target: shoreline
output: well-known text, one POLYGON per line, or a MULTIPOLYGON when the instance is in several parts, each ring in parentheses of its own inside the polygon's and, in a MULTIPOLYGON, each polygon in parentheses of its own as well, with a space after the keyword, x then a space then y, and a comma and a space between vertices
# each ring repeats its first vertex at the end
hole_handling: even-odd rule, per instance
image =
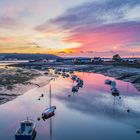
MULTIPOLYGON (((0 90, 0 105, 1 105, 7 102, 11 101, 24 94, 26 94, 26 92, 32 89, 37 87, 39 88, 44 86, 48 84, 49 84, 49 83, 54 77, 50 75, 45 76, 41 71, 31 71, 29 72, 36 75, 32 77, 29 76, 28 79, 27 78, 24 82, 16 83, 9 86, 12 87, 8 89, 7 86, 3 85, 1 85, 0 90)), ((8 71, 11 75, 13 74, 13 70, 11 68, 11 72, 9 69, 8 71)), ((7 71, 4 73, 7 74, 7 71)), ((26 71, 27 73, 27 70, 26 71)))
MULTIPOLYGON (((36 87, 43 87, 43 86, 48 84, 54 77, 54 75, 49 75, 51 74, 45 75, 44 72, 46 71, 34 70, 31 69, 27 70, 28 69, 14 68, 17 70, 10 69, 6 70, 4 69, 0 69, 1 73, 0 77, 0 81, 3 76, 4 81, 7 77, 7 75, 12 75, 12 76, 14 83, 15 84, 9 85, 11 86, 4 84, 6 85, 1 85, 0 90, 0 105, 12 100, 19 96, 24 94, 29 90, 36 87), (25 75, 25 74, 29 76, 27 78, 25 75), (16 81, 15 83, 15 79, 19 81, 18 82, 16 81), (18 77, 15 76, 19 75, 18 76, 18 77)), ((139 91, 140 91, 140 70, 139 68, 127 67, 120 66, 106 65, 57 65, 59 66, 55 66, 55 68, 67 69, 68 68, 72 69, 75 71, 82 72, 97 73, 101 74, 105 76, 113 77, 116 79, 132 83, 135 88, 139 91)))
POLYGON ((120 66, 106 65, 92 65, 94 66, 89 66, 75 67, 75 71, 76 70, 80 72, 86 72, 95 73, 104 74, 102 75, 112 77, 118 80, 123 80, 121 81, 130 82, 139 92, 140 90, 140 70, 139 68, 127 67, 120 66))
POLYGON ((102 65, 96 64, 92 65, 88 65, 82 64, 84 65, 61 65, 55 66, 53 67, 58 68, 67 69, 69 66, 69 68, 79 72, 86 72, 93 73, 97 73, 101 74, 105 76, 112 77, 118 80, 122 80, 122 81, 131 83, 139 92, 140 90, 140 68, 133 67, 129 67, 117 65, 113 66, 115 65, 108 65, 100 64, 102 65))

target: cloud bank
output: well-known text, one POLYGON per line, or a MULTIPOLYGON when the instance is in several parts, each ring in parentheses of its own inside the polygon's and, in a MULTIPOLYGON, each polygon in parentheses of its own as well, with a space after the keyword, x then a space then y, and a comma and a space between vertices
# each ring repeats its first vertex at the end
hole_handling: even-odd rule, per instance
POLYGON ((75 52, 79 53, 83 51, 87 52, 87 54, 94 54, 90 52, 125 52, 124 55, 126 56, 134 52, 136 47, 133 47, 133 45, 137 44, 137 55, 140 55, 140 36, 140 15, 136 13, 140 13, 140 1, 138 0, 107 0, 103 1, 96 1, 88 2, 76 7, 69 9, 64 13, 58 17, 36 27, 36 30, 41 31, 39 32, 47 31, 49 23, 52 27, 52 25, 57 26, 57 28, 68 32, 69 36, 68 36, 63 40, 66 42, 75 42, 81 44, 81 45, 76 48, 71 49, 71 51, 75 51, 75 52))

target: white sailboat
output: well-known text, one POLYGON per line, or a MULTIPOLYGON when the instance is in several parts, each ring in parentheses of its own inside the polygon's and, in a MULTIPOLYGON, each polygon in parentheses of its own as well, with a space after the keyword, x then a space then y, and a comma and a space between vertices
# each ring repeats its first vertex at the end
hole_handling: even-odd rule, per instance
POLYGON ((51 84, 50 87, 49 93, 50 97, 50 106, 43 111, 42 116, 43 121, 44 120, 50 118, 55 115, 55 112, 56 106, 52 106, 51 103, 51 84))

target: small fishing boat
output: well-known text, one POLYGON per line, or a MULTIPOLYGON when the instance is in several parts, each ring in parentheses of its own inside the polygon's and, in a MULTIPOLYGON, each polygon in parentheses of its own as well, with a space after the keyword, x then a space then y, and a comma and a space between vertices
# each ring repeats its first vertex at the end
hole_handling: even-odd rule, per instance
POLYGON ((76 75, 72 75, 71 79, 74 81, 78 78, 77 77, 76 75))
POLYGON ((115 88, 116 87, 116 83, 117 82, 113 81, 111 83, 112 88, 115 88))
POLYGON ((69 74, 64 75, 68 78, 69 76, 69 74))
POLYGON ((20 128, 18 128, 15 134, 15 140, 34 140, 36 135, 35 126, 35 122, 33 120, 29 120, 27 117, 27 120, 22 121, 20 124, 20 128))
POLYGON ((73 86, 72 88, 72 92, 78 92, 79 87, 77 86, 73 86))
POLYGON ((69 73, 72 74, 75 72, 73 70, 69 70, 69 73))
POLYGON ((82 83, 83 85, 83 80, 79 79, 79 82, 77 83, 82 83))
POLYGON ((76 82, 80 82, 81 79, 77 77, 76 82))
POLYGON ((61 75, 61 72, 58 72, 58 75, 61 75))
POLYGON ((105 84, 110 85, 111 85, 112 81, 108 79, 106 79, 105 82, 105 84))
POLYGON ((66 75, 65 71, 64 73, 63 71, 62 76, 65 77, 66 75))
POLYGON ((43 111, 42 116, 43 121, 44 120, 50 118, 55 115, 55 112, 56 106, 52 106, 51 103, 51 84, 50 87, 50 106, 43 111))
POLYGON ((54 71, 54 74, 58 74, 58 70, 56 68, 54 71))
POLYGON ((42 92, 41 97, 44 97, 44 94, 42 92))
POLYGON ((83 86, 83 82, 79 82, 78 81, 77 86, 82 88, 83 86))
POLYGON ((119 96, 119 90, 116 88, 111 88, 112 95, 115 96, 119 96))
POLYGON ((65 73, 67 71, 64 69, 62 69, 62 72, 65 73))

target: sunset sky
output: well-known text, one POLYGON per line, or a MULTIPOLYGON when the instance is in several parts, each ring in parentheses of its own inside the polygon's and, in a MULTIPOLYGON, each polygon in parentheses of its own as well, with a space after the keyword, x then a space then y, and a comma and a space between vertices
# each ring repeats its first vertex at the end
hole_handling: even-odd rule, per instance
POLYGON ((49 53, 56 54, 62 56, 100 56, 109 57, 117 53, 124 57, 129 56, 140 56, 140 0, 0 0, 0 53, 49 53))

